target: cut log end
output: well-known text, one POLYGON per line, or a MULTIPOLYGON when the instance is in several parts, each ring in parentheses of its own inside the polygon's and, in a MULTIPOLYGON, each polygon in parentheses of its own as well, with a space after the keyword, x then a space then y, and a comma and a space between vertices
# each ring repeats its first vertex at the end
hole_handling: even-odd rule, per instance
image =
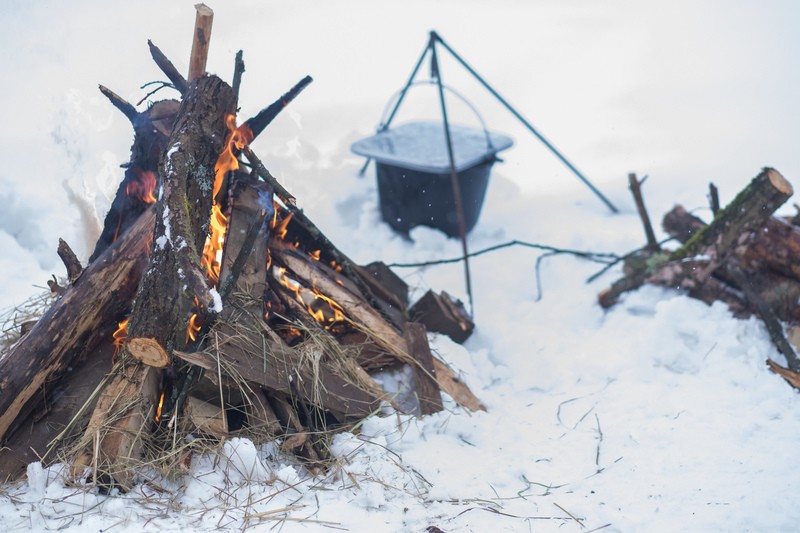
POLYGON ((126 344, 127 350, 132 356, 146 365, 158 368, 164 368, 170 363, 170 357, 167 351, 160 345, 156 339, 144 337, 129 338, 126 344))
POLYGON ((793 187, 777 170, 770 168, 765 169, 766 176, 769 181, 775 189, 789 196, 793 195, 793 187))

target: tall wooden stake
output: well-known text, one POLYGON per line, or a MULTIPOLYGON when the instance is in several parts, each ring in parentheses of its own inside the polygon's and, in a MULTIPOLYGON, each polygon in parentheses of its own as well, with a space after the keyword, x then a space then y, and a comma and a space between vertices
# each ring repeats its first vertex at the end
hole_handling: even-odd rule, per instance
POLYGON ((206 70, 206 64, 210 42, 213 19, 213 10, 204 4, 200 3, 195 5, 196 12, 196 18, 190 58, 189 69, 187 80, 190 82, 203 74, 206 70))

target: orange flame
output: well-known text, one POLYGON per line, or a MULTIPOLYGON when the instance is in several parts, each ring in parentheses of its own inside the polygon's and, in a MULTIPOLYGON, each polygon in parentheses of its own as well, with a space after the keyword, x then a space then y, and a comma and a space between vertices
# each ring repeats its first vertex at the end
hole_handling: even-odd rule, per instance
POLYGON ((130 318, 126 318, 118 323, 118 328, 112 335, 113 339, 113 343, 115 347, 114 358, 118 355, 126 339, 127 335, 127 330, 129 319, 130 318))
POLYGON ((155 422, 157 423, 160 421, 162 413, 163 405, 165 397, 166 387, 164 387, 161 394, 157 408, 156 414, 155 417, 155 422))
POLYGON ((288 225, 291 220, 293 216, 293 213, 289 213, 286 217, 282 219, 280 223, 275 226, 274 232, 276 236, 279 240, 283 240, 286 237, 288 229, 288 225))
POLYGON ((230 133, 225 143, 225 147, 219 156, 215 165, 215 175, 210 222, 210 234, 206 241, 201 261, 201 265, 205 270, 207 277, 212 284, 216 285, 219 280, 221 256, 229 218, 222 212, 222 208, 218 201, 218 196, 226 179, 227 174, 239 168, 239 163, 234 151, 242 151, 252 140, 254 135, 246 123, 236 128, 235 121, 235 115, 231 114, 226 117, 226 124, 230 133))
POLYGON ((282 267, 275 267, 273 270, 273 275, 282 286, 294 294, 296 300, 304 306, 309 314, 319 323, 328 329, 334 324, 346 320, 346 316, 342 307, 334 300, 318 291, 315 287, 311 290, 304 287, 298 282, 289 277, 286 273, 286 269, 282 267))
POLYGON ((186 341, 187 345, 190 341, 194 342, 197 338, 197 335, 202 327, 202 320, 198 313, 193 313, 189 320, 186 332, 186 341))
POLYGON ((131 198, 138 200, 149 205, 154 203, 158 200, 154 195, 157 181, 154 172, 147 170, 143 170, 138 167, 133 168, 135 176, 129 180, 126 186, 126 195, 131 198))
MULTIPOLYGON (((225 182, 228 173, 239 169, 239 163, 235 152, 241 152, 254 138, 253 132, 246 123, 236 127, 234 114, 229 114, 226 118, 226 125, 229 131, 223 151, 219 155, 215 165, 215 178, 212 195, 212 204, 209 228, 210 233, 205 243, 200 265, 204 269, 207 278, 213 287, 217 286, 219 279, 223 247, 228 224, 228 218, 223 212, 218 196, 225 182)), ((202 325, 200 316, 195 312, 190 319, 186 332, 186 342, 195 341, 202 325)))

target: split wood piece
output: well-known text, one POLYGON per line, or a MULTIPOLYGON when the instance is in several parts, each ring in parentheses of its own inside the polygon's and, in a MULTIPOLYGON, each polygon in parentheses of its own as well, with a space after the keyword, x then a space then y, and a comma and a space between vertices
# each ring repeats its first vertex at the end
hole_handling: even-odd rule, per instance
POLYGON ((149 109, 130 118, 134 131, 134 137, 130 159, 126 166, 124 177, 118 188, 115 197, 105 218, 102 232, 88 261, 93 262, 112 243, 126 232, 149 206, 155 202, 159 183, 158 165, 167 143, 180 103, 172 99, 154 103, 149 109))
POLYGON ((357 353, 356 360, 359 366, 368 371, 382 370, 397 365, 398 361, 397 356, 392 353, 373 341, 369 335, 359 330, 352 330, 336 335, 337 340, 343 345, 357 348, 357 353))
POLYGON ((229 287, 236 286, 240 291, 251 295, 256 299, 260 299, 266 289, 268 228, 265 222, 273 213, 272 189, 268 184, 246 176, 239 175, 233 183, 230 195, 231 211, 220 270, 220 283, 223 300, 227 299, 227 295, 230 291, 229 287))
MULTIPOLYGON (((371 276, 375 281, 375 286, 390 294, 392 298, 396 301, 399 307, 407 307, 409 303, 409 287, 401 278, 384 263, 380 261, 376 261, 363 266, 363 270, 371 276)), ((388 295, 384 298, 389 299, 388 295)))
MULTIPOLYGON (((341 269, 341 274, 355 286, 354 294, 358 296, 375 309, 400 332, 406 319, 405 313, 401 313, 397 306, 379 297, 371 287, 375 285, 375 281, 372 275, 356 264, 336 247, 302 211, 294 206, 286 206, 293 217, 288 226, 289 234, 295 236, 305 245, 307 250, 321 250, 321 256, 332 258, 341 269)), ((281 246, 273 240, 270 247, 281 246)))
POLYGON ((92 479, 102 486, 117 487, 124 491, 132 489, 136 481, 136 469, 142 466, 147 442, 152 434, 160 393, 162 370, 137 363, 123 367, 120 365, 112 380, 103 390, 79 444, 84 453, 77 456, 73 465, 73 471, 77 476, 84 467, 89 467, 93 470, 92 479))
POLYGON ((427 330, 423 324, 408 322, 406 326, 404 336, 409 348, 409 352, 417 359, 418 364, 412 367, 416 389, 416 393, 419 403, 420 415, 432 414, 444 410, 439 386, 436 380, 436 373, 427 337, 427 330))
POLYGON ((193 81, 185 96, 160 167, 163 182, 157 209, 156 225, 149 267, 143 276, 135 301, 129 325, 126 346, 131 355, 149 365, 162 368, 170 364, 172 350, 186 347, 186 330, 197 301, 200 313, 207 317, 214 304, 214 299, 200 265, 201 257, 209 227, 213 189, 215 181, 214 168, 227 136, 226 118, 236 110, 232 88, 216 76, 203 76, 193 81))
POLYGON ((767 363, 770 369, 775 373, 782 377, 793 387, 800 390, 800 373, 790 370, 779 365, 770 359, 768 359, 767 363))
POLYGON ((213 10, 204 4, 200 3, 195 5, 196 13, 196 17, 187 79, 190 83, 205 73, 214 15, 213 10))
POLYGON ((321 471, 321 458, 322 454, 316 449, 312 440, 307 430, 302 424, 294 408, 286 398, 278 395, 270 395, 269 402, 272 408, 286 430, 281 448, 285 452, 294 452, 308 461, 307 467, 314 473, 321 471))
POLYGON ((88 356, 72 364, 69 370, 56 382, 49 384, 41 390, 39 395, 31 400, 36 406, 36 410, 20 424, 0 448, 0 480, 16 480, 24 476, 29 463, 41 460, 46 467, 59 459, 57 454, 81 435, 95 404, 91 397, 97 386, 111 369, 114 352, 113 342, 109 339, 88 356), (64 430, 68 430, 59 441, 53 452, 47 453, 51 443, 64 430))
MULTIPOLYGON (((756 232, 754 236, 745 249, 737 251, 743 265, 748 270, 770 271, 800 281, 800 228, 780 218, 770 217, 762 228, 756 232)), ((701 219, 688 212, 681 206, 677 206, 664 216, 662 226, 666 232, 680 241, 684 242, 706 225, 701 219)))
POLYGON ((643 267, 618 281, 599 295, 599 305, 607 308, 617 302, 620 295, 627 291, 637 289, 647 281, 676 288, 688 288, 707 279, 718 266, 723 263, 734 247, 742 245, 751 239, 751 234, 763 226, 769 218, 792 194, 792 188, 782 175, 773 169, 766 168, 749 183, 725 209, 721 211, 711 224, 699 231, 679 249, 671 254, 657 252, 641 263, 643 267), (685 267, 681 265, 681 261, 700 255, 707 260, 702 268, 698 268, 687 277, 685 267))
POLYGON ((148 40, 148 44, 152 58, 156 64, 172 83, 175 89, 179 91, 181 95, 184 95, 188 89, 189 85, 188 81, 180 73, 174 65, 160 49, 150 40, 148 40))
POLYGON ((200 399, 194 396, 189 396, 186 401, 184 408, 184 413, 197 431, 219 438, 224 438, 228 436, 229 432, 226 414, 224 408, 209 402, 200 399))
MULTIPOLYGON (((360 278, 375 296, 377 301, 380 305, 380 309, 391 321, 397 328, 403 328, 408 318, 407 308, 408 304, 408 285, 388 267, 383 262, 374 262, 362 267, 356 267, 360 278)), ((357 286, 354 292, 358 292, 357 286)))
MULTIPOLYGON (((418 363, 410 353, 408 343, 381 314, 363 300, 321 274, 308 259, 291 250, 277 248, 273 247, 273 256, 288 268, 309 286, 314 287, 322 293, 331 298, 342 308, 354 324, 378 344, 396 357, 398 361, 414 366, 418 363)), ((462 381, 458 379, 450 368, 434 357, 437 380, 441 389, 447 393, 461 405, 473 411, 486 409, 462 381)))
POLYGON ((259 444, 276 437, 280 435, 281 428, 279 419, 262 391, 253 389, 253 393, 247 396, 244 406, 247 423, 244 434, 255 443, 259 444))
POLYGON ((83 267, 75 254, 69 245, 63 239, 59 238, 59 242, 57 250, 57 253, 61 259, 67 271, 68 280, 70 284, 74 283, 83 271, 83 267))
MULTIPOLYGON (((223 373, 217 368, 209 364, 208 369, 201 373, 191 388, 191 395, 200 400, 216 405, 223 404, 225 407, 229 436, 239 436, 248 438, 254 442, 261 443, 279 436, 281 432, 280 423, 267 401, 264 392, 260 387, 254 387, 238 378, 234 379, 223 373)), ((176 352, 176 357, 180 358, 181 352, 176 352)))
MULTIPOLYGON (((227 322, 217 321, 209 336, 213 341, 213 348, 219 355, 219 365, 222 374, 240 382, 247 382, 252 389, 262 387, 268 390, 289 395, 296 391, 303 399, 333 413, 340 420, 365 417, 377 410, 381 402, 381 398, 365 390, 366 387, 340 376, 331 364, 324 360, 324 354, 315 352, 319 348, 310 346, 304 348, 294 349, 265 336, 257 330, 258 324, 247 319, 247 315, 234 315, 227 322), (291 385, 296 382, 296 389, 291 385)), ((206 352, 186 353, 175 351, 176 356, 209 372, 217 372, 218 362, 214 356, 206 352)))
POLYGON ((151 209, 137 221, 128 233, 117 241, 89 266, 81 277, 76 280, 41 318, 25 338, 20 340, 0 362, 0 442, 8 437, 8 431, 15 419, 24 420, 35 406, 27 403, 48 383, 56 381, 80 357, 89 353, 103 341, 110 338, 119 321, 126 315, 147 261, 146 247, 154 222, 154 213, 151 209))
POLYGON ((409 314, 412 320, 423 324, 431 331, 445 334, 455 342, 462 344, 470 337, 474 329, 474 324, 465 309, 462 302, 451 297, 447 292, 443 291, 438 295, 429 289, 422 298, 409 309, 409 314))
POLYGON ((641 188, 645 181, 646 177, 641 180, 638 180, 635 173, 628 174, 629 183, 629 187, 633 196, 645 233, 647 244, 646 248, 650 251, 655 252, 660 248, 653 229, 652 224, 645 205, 642 193, 641 188))

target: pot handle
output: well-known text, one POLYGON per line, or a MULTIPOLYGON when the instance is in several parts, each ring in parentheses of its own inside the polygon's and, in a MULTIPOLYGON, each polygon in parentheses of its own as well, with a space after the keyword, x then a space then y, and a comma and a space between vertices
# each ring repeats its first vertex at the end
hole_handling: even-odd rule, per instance
MULTIPOLYGON (((447 85, 443 84, 442 87, 456 97, 468 107, 478 119, 486 137, 487 147, 489 151, 493 151, 493 146, 491 141, 491 137, 485 122, 481 115, 472 103, 457 91, 447 85)), ((404 90, 400 89, 393 94, 387 103, 381 116, 380 123, 377 129, 378 133, 385 131, 389 125, 385 123, 390 109, 400 97, 404 90)), ((423 81, 413 81, 406 89, 416 86, 423 85, 436 85, 435 80, 427 80, 423 81)))

